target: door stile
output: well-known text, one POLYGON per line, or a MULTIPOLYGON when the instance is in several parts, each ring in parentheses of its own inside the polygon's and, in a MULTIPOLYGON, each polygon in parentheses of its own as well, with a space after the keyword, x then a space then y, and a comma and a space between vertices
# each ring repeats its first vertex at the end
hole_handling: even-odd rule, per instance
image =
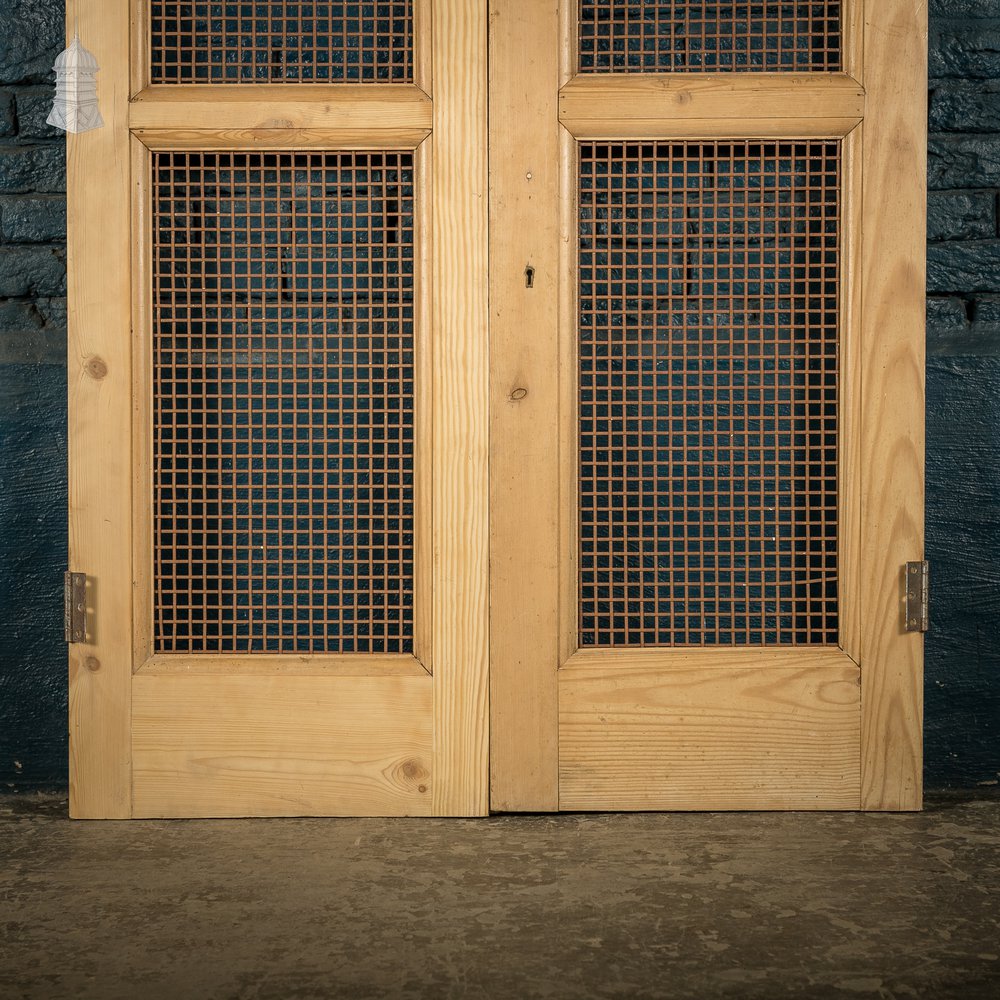
POLYGON ((557 115, 559 17, 557 0, 532 3, 529 18, 521 0, 490 0, 490 104, 491 524, 491 805, 494 811, 555 811, 558 807, 558 735, 549 722, 556 714, 559 628, 559 465, 559 316, 563 279, 559 225, 561 131, 557 115))
POLYGON ((923 558, 924 522, 924 457, 925 289, 927 4, 922 0, 869 0, 865 4, 864 82, 869 96, 864 139, 863 327, 864 373, 862 468, 862 660, 862 808, 873 810, 912 810, 922 808, 923 635, 905 631, 902 596, 904 563, 923 558))
POLYGON ((105 128, 67 138, 68 236, 69 568, 87 575, 88 632, 86 642, 69 646, 69 732, 70 814, 76 818, 128 818, 131 813, 131 593, 130 278, 130 214, 128 114, 129 0, 71 0, 66 23, 73 25, 78 16, 81 34, 101 66, 99 89, 105 128))
POLYGON ((484 815, 489 809, 489 693, 489 345, 487 62, 488 16, 486 0, 472 4, 464 0, 435 0, 432 31, 434 68, 433 153, 431 224, 434 254, 430 309, 434 320, 432 472, 434 506, 433 549, 434 719, 433 812, 438 815, 484 815))

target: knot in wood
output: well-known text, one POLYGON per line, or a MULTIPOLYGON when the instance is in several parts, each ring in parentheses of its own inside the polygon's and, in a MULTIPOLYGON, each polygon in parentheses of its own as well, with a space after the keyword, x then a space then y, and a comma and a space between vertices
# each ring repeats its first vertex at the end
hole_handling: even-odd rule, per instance
POLYGON ((105 378, 108 373, 108 368, 106 362, 97 355, 88 359, 84 366, 86 373, 96 380, 101 380, 105 378))

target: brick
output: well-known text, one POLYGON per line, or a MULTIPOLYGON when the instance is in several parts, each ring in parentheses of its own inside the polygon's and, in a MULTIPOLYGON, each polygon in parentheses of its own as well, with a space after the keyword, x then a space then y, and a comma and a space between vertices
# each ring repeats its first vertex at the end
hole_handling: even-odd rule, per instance
POLYGON ((0 0, 0 84, 41 83, 54 79, 52 69, 55 57, 65 44, 65 4, 56 0, 0 0))
MULTIPOLYGON (((1000 77, 1000 20, 971 22, 942 22, 930 31, 929 46, 929 74, 931 78, 984 79, 995 79, 1000 77)), ((1000 15, 1000 9, 993 16, 1000 15)))
POLYGON ((1000 295, 982 295, 977 298, 974 306, 973 323, 994 326, 1000 329, 1000 295))
POLYGON ((63 132, 47 124, 46 120, 52 108, 54 91, 52 87, 37 88, 33 87, 20 89, 15 92, 19 141, 30 140, 62 138, 63 132))
POLYGON ((1000 292, 1000 239, 990 241, 929 244, 927 252, 927 277, 928 291, 932 294, 955 293, 1000 292))
POLYGON ((10 243, 64 242, 66 229, 66 198, 61 195, 41 195, 37 196, 12 197, 0 199, 0 239, 10 243))
POLYGON ((14 94, 10 91, 0 91, 0 137, 7 137, 15 135, 17 131, 16 116, 16 108, 14 94))
POLYGON ((67 324, 67 301, 65 297, 57 297, 53 298, 39 298, 35 300, 35 305, 41 315, 46 329, 65 332, 67 324))
POLYGON ((997 0, 930 0, 929 7, 929 12, 932 23, 939 18, 997 18, 1000 14, 1000 5, 997 0))
POLYGON ((44 319, 33 301, 15 300, 0 300, 0 331, 18 331, 39 329, 45 325, 44 319))
POLYGON ((928 334, 944 335, 965 332, 969 324, 966 301, 957 296, 931 297, 927 299, 927 307, 926 311, 928 334))
POLYGON ((66 316, 65 299, 26 299, 0 300, 0 366, 16 364, 64 364, 66 353, 66 316))
POLYGON ((1000 134, 968 136, 932 136, 929 142, 928 185, 931 190, 957 190, 965 188, 983 188, 1000 187, 1000 134))
POLYGON ((968 353, 968 344, 974 343, 968 313, 973 305, 956 295, 944 297, 929 297, 926 303, 926 348, 928 356, 941 356, 958 355, 968 353))
POLYGON ((19 365, 50 365, 65 366, 67 348, 65 330, 51 329, 47 328, 7 331, 0 328, 0 365, 4 375, 10 371, 10 366, 19 365))
POLYGON ((932 356, 1000 356, 1000 323, 998 319, 1000 301, 984 302, 984 299, 997 298, 986 296, 976 299, 963 299, 957 296, 933 297, 927 300, 927 353, 932 356))
POLYGON ((65 250, 37 247, 0 247, 0 297, 13 298, 39 295, 56 297, 65 295, 66 289, 65 250))
POLYGON ((0 194, 38 192, 64 192, 66 188, 65 159, 65 146, 61 144, 26 146, 0 146, 0 194))
POLYGON ((993 191, 973 191, 943 192, 931 191, 928 196, 928 237, 929 241, 990 239, 997 236, 996 195, 993 191))
POLYGON ((967 83, 944 82, 936 83, 930 93, 929 126, 930 132, 962 132, 966 133, 1000 131, 1000 86, 995 82, 985 82, 967 83))

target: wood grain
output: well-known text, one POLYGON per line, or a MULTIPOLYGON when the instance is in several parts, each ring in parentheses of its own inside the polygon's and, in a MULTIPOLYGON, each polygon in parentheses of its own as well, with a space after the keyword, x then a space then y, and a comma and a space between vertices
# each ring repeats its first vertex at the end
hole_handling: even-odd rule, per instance
POLYGON ((149 85, 151 54, 151 31, 149 17, 149 0, 130 0, 130 9, 131 25, 130 96, 136 95, 149 85))
POLYGON ((552 811, 558 808, 557 682, 558 657, 559 497, 558 463, 552 460, 559 448, 560 127, 557 120, 559 31, 558 0, 537 0, 528 19, 519 0, 490 0, 490 238, 491 400, 490 500, 491 534, 491 688, 491 806, 494 811, 552 811))
POLYGON ((736 647, 706 646, 705 647, 671 648, 666 647, 585 649, 578 650, 563 666, 564 670, 605 672, 617 668, 653 673, 678 669, 706 671, 772 667, 778 669, 801 671, 842 666, 847 658, 842 650, 832 647, 736 647))
POLYGON ((842 15, 842 63, 845 74, 860 82, 864 80, 864 7, 867 0, 843 0, 841 5, 842 15))
POLYGON ((441 815, 477 815, 488 811, 488 495, 488 365, 488 207, 487 4, 457 0, 435 2, 432 33, 434 86, 431 197, 433 261, 431 304, 433 327, 433 533, 434 813, 441 815))
POLYGON ((562 127, 560 146, 560 318, 559 341, 559 410, 560 432, 558 458, 560 491, 559 558, 559 664, 563 664, 576 652, 578 644, 579 500, 578 320, 579 310, 577 274, 579 241, 578 188, 579 158, 578 142, 562 127))
POLYGON ((412 0, 413 20, 413 46, 414 84, 430 97, 433 93, 433 40, 432 33, 434 0, 412 0))
POLYGON ((289 128, 202 129, 178 127, 163 128, 136 128, 131 133, 148 148, 154 150, 186 149, 211 150, 241 149, 246 150, 296 148, 310 150, 351 149, 356 150, 415 149, 429 133, 429 129, 417 129, 405 127, 384 128, 377 131, 364 128, 307 129, 289 128))
POLYGON ((606 810, 857 809, 859 804, 860 691, 858 667, 841 653, 837 662, 798 670, 775 667, 674 666, 658 669, 615 662, 604 669, 566 666, 560 672, 560 807, 565 810, 606 810))
POLYGON ((865 96, 862 86, 845 74, 778 73, 770 74, 585 74, 569 81, 560 92, 559 113, 562 124, 577 138, 605 138, 706 136, 753 137, 786 136, 790 137, 841 136, 858 124, 864 114, 865 96))
POLYGON ((427 671, 433 674, 433 453, 433 366, 434 344, 431 304, 434 257, 431 216, 433 165, 430 142, 423 142, 414 152, 415 191, 414 208, 415 279, 414 286, 414 517, 413 552, 414 596, 413 653, 427 671))
POLYGON ((151 156, 149 151, 133 134, 130 139, 132 212, 132 240, 130 266, 132 305, 132 388, 132 613, 133 671, 152 657, 154 625, 153 540, 153 490, 152 345, 153 341, 152 228, 151 156))
POLYGON ((864 128, 863 343, 862 459, 862 630, 861 653, 863 696, 862 803, 865 809, 907 810, 920 808, 922 800, 923 637, 903 630, 902 581, 904 563, 923 558, 924 508, 924 420, 927 5, 923 0, 882 0, 865 5, 865 81, 870 100, 864 128))
POLYGON ((231 654, 157 654, 149 657, 136 671, 146 674, 218 674, 328 676, 363 676, 374 677, 391 675, 428 676, 428 671, 416 657, 404 654, 271 655, 263 654, 243 655, 231 654))
POLYGON ((77 818, 127 818, 130 814, 130 683, 132 674, 131 599, 131 506, 130 207, 130 159, 127 121, 129 76, 129 0, 73 0, 66 14, 71 26, 79 16, 79 31, 100 65, 99 96, 105 127, 67 138, 68 227, 68 334, 69 568, 87 575, 90 619, 87 642, 69 646, 70 814, 77 818))
POLYGON ((361 84, 309 85, 262 84, 258 85, 218 84, 214 85, 161 85, 147 87, 134 97, 129 108, 129 125, 139 129, 208 129, 216 131, 299 128, 303 129, 389 131, 402 129, 425 130, 430 128, 432 117, 431 101, 421 89, 412 85, 388 84, 375 87, 361 84))
POLYGON ((348 677, 149 674, 135 675, 133 701, 134 815, 144 817, 342 815, 425 815, 431 811, 431 677, 348 677))
POLYGON ((840 645, 856 663, 861 659, 861 563, 862 415, 862 315, 863 159, 864 125, 848 134, 842 145, 841 167, 842 173, 841 193, 840 345, 838 416, 838 601, 840 645))
POLYGON ((576 117, 562 119, 563 126, 578 140, 593 140, 618 141, 630 139, 658 140, 663 139, 840 139, 856 128, 862 119, 856 117, 834 118, 675 118, 642 118, 629 115, 614 120, 576 117))

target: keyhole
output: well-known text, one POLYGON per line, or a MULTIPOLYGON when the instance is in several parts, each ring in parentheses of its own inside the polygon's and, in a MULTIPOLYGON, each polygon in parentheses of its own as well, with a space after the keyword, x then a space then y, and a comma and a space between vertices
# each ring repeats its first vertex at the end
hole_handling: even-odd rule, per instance
POLYGON ((526 288, 533 288, 535 269, 530 265, 528 265, 525 270, 526 288))

